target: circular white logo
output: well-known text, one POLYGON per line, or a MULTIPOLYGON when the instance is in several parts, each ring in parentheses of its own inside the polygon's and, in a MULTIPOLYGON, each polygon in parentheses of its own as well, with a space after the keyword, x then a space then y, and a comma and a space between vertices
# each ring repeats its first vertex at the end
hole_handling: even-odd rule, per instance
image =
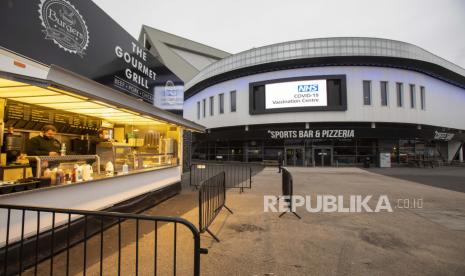
POLYGON ((81 57, 85 56, 85 51, 89 43, 89 32, 85 21, 76 8, 69 2, 65 0, 40 0, 39 9, 40 18, 43 26, 44 27, 45 39, 51 40, 61 48, 68 52, 79 55, 81 57))

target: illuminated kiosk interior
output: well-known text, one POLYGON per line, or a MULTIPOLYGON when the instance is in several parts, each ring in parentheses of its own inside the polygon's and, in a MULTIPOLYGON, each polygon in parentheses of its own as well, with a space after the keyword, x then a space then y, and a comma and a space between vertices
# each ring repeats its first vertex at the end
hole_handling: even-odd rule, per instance
MULTIPOLYGON (((52 66, 46 80, 38 79, 0 71, 0 99, 2 103, 2 119, 6 127, 14 125, 15 131, 27 133, 29 138, 39 134, 40 127, 46 123, 36 123, 36 128, 21 129, 19 126, 31 123, 33 114, 19 114, 28 118, 23 118, 22 123, 18 125, 18 120, 13 120, 6 114, 16 112, 10 106, 22 106, 28 112, 41 111, 55 117, 66 117, 72 120, 73 116, 82 116, 100 123, 89 126, 79 126, 76 133, 61 133, 59 126, 56 138, 70 149, 71 140, 88 139, 89 135, 84 133, 91 133, 94 137, 97 129, 107 128, 114 141, 98 143, 94 160, 88 160, 90 155, 75 155, 69 152, 66 156, 50 157, 46 156, 35 158, 44 161, 36 173, 38 178, 44 176, 45 170, 63 167, 64 172, 70 164, 91 164, 94 172, 91 179, 63 183, 63 180, 47 187, 8 194, 0 195, 0 204, 18 204, 80 209, 101 210, 141 195, 175 185, 180 187, 182 156, 182 136, 184 130, 195 131, 203 131, 203 127, 172 114, 161 110, 59 67, 52 66), (111 176, 105 170, 105 166, 109 161, 113 164, 114 172, 111 176)), ((181 188, 170 188, 177 190, 181 188)))

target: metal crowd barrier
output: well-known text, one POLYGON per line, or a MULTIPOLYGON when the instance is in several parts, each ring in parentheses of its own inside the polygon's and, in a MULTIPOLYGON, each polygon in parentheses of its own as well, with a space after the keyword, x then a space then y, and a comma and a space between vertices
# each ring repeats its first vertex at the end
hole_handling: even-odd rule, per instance
POLYGON ((282 193, 283 199, 287 204, 288 208, 289 208, 287 212, 285 212, 281 213, 279 217, 281 217, 287 213, 290 212, 300 219, 302 218, 294 211, 293 210, 293 205, 292 207, 293 202, 292 198, 294 194, 293 193, 293 179, 292 175, 288 170, 287 168, 283 167, 282 168, 282 193))
POLYGON ((25 206, 5 205, 1 204, 0 209, 0 275, 46 275, 93 274, 131 275, 146 274, 149 265, 153 275, 161 274, 166 275, 166 269, 175 276, 180 265, 184 269, 181 275, 190 274, 196 276, 200 275, 200 253, 207 253, 206 249, 200 249, 200 233, 194 225, 185 219, 172 217, 152 216, 140 214, 127 214, 111 212, 75 210, 25 206), (179 235, 181 231, 188 234, 194 241, 188 245, 194 245, 191 254, 187 250, 185 242, 179 242, 179 235), (192 256, 192 263, 186 266, 186 260, 185 256, 178 257, 178 251, 192 256), (141 245, 140 238, 153 239, 153 244, 148 249, 147 242, 141 245), (150 259, 150 264, 144 263, 140 264, 141 256, 150 259), (122 248, 127 245, 131 247, 122 254, 122 248), (166 249, 168 243, 171 250, 166 249), (158 230, 163 226, 163 231, 158 230), (104 257, 104 248, 106 253, 104 257))
POLYGON ((248 164, 224 163, 219 164, 217 163, 206 163, 201 163, 191 164, 190 169, 189 175, 190 179, 189 183, 191 187, 198 188, 200 184, 203 180, 207 179, 223 171, 225 172, 226 188, 238 188, 242 193, 245 188, 251 189, 252 185, 252 176, 254 173, 253 169, 254 165, 248 164))
POLYGON ((212 223, 223 207, 228 210, 232 215, 233 213, 226 205, 226 192, 225 179, 226 175, 225 172, 221 172, 201 182, 199 188, 199 231, 202 233, 207 232, 218 242, 220 241, 208 228, 212 223))

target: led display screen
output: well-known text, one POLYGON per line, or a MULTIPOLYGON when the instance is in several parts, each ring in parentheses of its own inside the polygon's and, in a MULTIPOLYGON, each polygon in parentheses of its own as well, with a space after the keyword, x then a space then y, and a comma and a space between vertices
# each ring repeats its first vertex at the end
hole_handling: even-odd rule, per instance
POLYGON ((326 79, 320 79, 316 80, 304 80, 285 82, 265 84, 265 109, 273 109, 295 107, 307 107, 326 106, 328 105, 327 94, 327 88, 326 79))

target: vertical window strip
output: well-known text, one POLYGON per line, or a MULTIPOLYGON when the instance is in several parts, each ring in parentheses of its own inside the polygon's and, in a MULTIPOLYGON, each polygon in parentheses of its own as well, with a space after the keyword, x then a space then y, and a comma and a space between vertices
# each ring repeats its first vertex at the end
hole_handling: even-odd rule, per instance
POLYGON ((236 112, 236 91, 231 91, 230 94, 230 108, 231 112, 236 112))
POLYGON ((202 108, 204 108, 202 110, 203 118, 207 117, 206 116, 206 99, 203 99, 203 104, 202 108))
POLYGON ((403 83, 396 83, 397 97, 397 106, 399 107, 403 107, 403 83))
POLYGON ((382 81, 380 82, 381 92, 381 105, 384 106, 388 106, 388 82, 384 81, 382 81))
POLYGON ((364 80, 363 83, 363 104, 366 105, 371 105, 371 81, 364 80))
POLYGON ((411 108, 415 108, 416 106, 416 95, 415 86, 414 84, 410 84, 410 104, 411 108))
POLYGON ((426 87, 421 86, 420 89, 420 97, 421 109, 424 110, 426 109, 425 88, 426 87))
POLYGON ((219 113, 222 114, 224 113, 224 93, 220 93, 222 94, 219 94, 219 113))
POLYGON ((214 116, 214 96, 211 96, 210 99, 210 107, 209 105, 210 111, 210 116, 214 116))

